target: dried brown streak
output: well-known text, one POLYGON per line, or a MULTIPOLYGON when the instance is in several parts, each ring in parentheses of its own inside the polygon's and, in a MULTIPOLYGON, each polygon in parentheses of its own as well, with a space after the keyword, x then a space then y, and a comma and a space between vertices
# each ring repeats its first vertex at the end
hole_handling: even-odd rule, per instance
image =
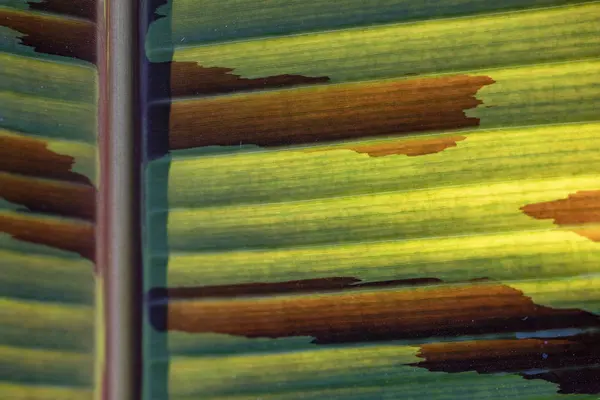
POLYGON ((97 0, 32 0, 28 2, 30 9, 45 12, 67 15, 94 21, 96 20, 96 16, 97 0))
POLYGON ((487 340, 466 342, 440 343, 421 345, 421 349, 418 355, 426 360, 413 365, 433 371, 456 373, 470 371, 475 371, 479 373, 518 372, 535 369, 550 369, 577 366, 592 365, 600 362, 600 344, 587 343, 574 337, 563 339, 523 339, 501 340, 487 340))
POLYGON ((600 363, 600 338, 596 334, 571 336, 563 339, 532 339, 488 340, 465 342, 427 344, 422 345, 418 355, 425 360, 411 365, 437 372, 457 373, 471 371, 482 373, 517 372, 536 370, 556 370, 549 373, 523 374, 527 379, 542 379, 559 384, 562 393, 600 393, 599 379, 600 375, 600 370, 596 368, 587 369, 600 363), (574 367, 580 374, 590 373, 597 379, 572 379, 573 371, 569 372, 563 370, 574 367))
POLYGON ((38 244, 45 245, 68 251, 72 251, 77 253, 84 257, 93 261, 94 257, 94 228, 93 224, 83 221, 67 220, 63 220, 55 218, 41 218, 25 214, 21 215, 17 214, 0 214, 0 232, 8 233, 16 239, 38 244))
POLYGON ((168 306, 168 329, 177 331, 221 333, 256 338, 276 338, 298 336, 312 336, 319 344, 386 340, 525 331, 600 326, 600 318, 590 313, 574 309, 561 310, 537 305, 520 291, 501 284, 477 284, 448 287, 437 286, 410 290, 382 290, 370 292, 354 292, 338 294, 304 295, 238 300, 206 300, 171 302, 168 306))
MULTIPOLYGON (((463 136, 454 136, 450 137, 446 137, 427 139, 409 141, 380 143, 369 145, 341 147, 338 149, 348 149, 363 154, 367 154, 372 157, 380 157, 394 155, 419 156, 437 153, 441 152, 449 148, 457 146, 457 142, 467 139, 463 136)), ((308 150, 306 152, 334 150, 339 148, 330 149, 308 150)))
MULTIPOLYGON (((553 219, 555 224, 559 226, 567 226, 591 224, 596 224, 600 223, 600 189, 593 191, 580 191, 570 195, 565 199, 558 200, 527 205, 520 209, 528 216, 538 219, 553 219)), ((600 229, 592 227, 580 227, 572 230, 580 235, 588 238, 594 241, 600 241, 600 229)))
POLYGON ((0 26, 4 26, 22 33, 21 41, 22 45, 33 47, 36 52, 75 58, 95 63, 96 41, 96 28, 94 23, 80 20, 76 20, 13 10, 0 10, 0 26))
POLYGON ((0 198, 4 198, 12 203, 22 205, 31 211, 45 213, 52 213, 65 216, 90 220, 94 220, 95 210, 95 198, 96 192, 93 186, 63 182, 39 179, 2 172, 0 172, 0 198))
POLYGON ((71 171, 75 161, 73 157, 55 153, 49 150, 45 141, 38 139, 23 137, 0 135, 0 171, 10 172, 25 175, 37 176, 37 177, 83 183, 91 185, 90 180, 85 176, 71 171), (27 157, 22 156, 26 153, 27 157))
POLYGON ((187 299, 212 297, 213 298, 247 296, 289 293, 316 293, 320 292, 358 289, 370 287, 377 287, 412 286, 433 284, 443 282, 439 279, 435 278, 422 278, 386 281, 380 282, 362 282, 360 279, 352 277, 334 277, 330 278, 310 279, 272 283, 256 283, 215 286, 193 287, 180 287, 164 289, 155 289, 155 293, 160 296, 161 292, 170 299, 187 299))
POLYGON ((239 75, 233 74, 234 69, 218 67, 203 67, 194 62, 174 62, 171 63, 171 95, 172 97, 230 93, 238 91, 246 91, 290 87, 301 85, 306 85, 324 83, 329 82, 330 77, 307 77, 300 75, 292 75, 286 74, 252 79, 244 78, 239 75))
POLYGON ((475 96, 479 89, 494 82, 489 76, 457 76, 415 79, 390 82, 351 84, 336 86, 324 86, 321 90, 308 89, 288 90, 173 102, 171 106, 170 133, 170 147, 175 150, 200 146, 252 144, 262 146, 274 146, 332 141, 356 138, 447 129, 458 129, 479 125, 479 119, 466 117, 464 110, 473 108, 481 103, 475 96))

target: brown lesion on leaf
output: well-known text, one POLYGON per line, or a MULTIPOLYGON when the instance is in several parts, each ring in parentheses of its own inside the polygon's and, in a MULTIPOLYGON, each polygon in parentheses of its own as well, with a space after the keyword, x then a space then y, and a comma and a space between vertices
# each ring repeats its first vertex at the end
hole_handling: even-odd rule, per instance
POLYGON ((259 78, 244 78, 234 73, 234 69, 218 67, 204 67, 194 62, 180 62, 172 61, 171 66, 171 96, 175 97, 220 94, 244 91, 271 89, 326 83, 331 79, 325 76, 321 77, 310 77, 286 74, 259 78))
POLYGON ((32 10, 65 15, 96 21, 97 0, 30 0, 28 3, 30 9, 32 10))
POLYGON ((459 373, 473 371, 481 374, 496 373, 520 373, 525 379, 541 379, 559 384, 559 393, 580 393, 595 394, 600 393, 600 370, 597 366, 600 360, 600 337, 596 334, 579 334, 563 338, 532 339, 480 340, 473 341, 425 344, 421 345, 418 356, 425 360, 411 365, 436 372, 459 373))
POLYGON ((46 213, 94 221, 96 200, 95 202, 96 191, 93 186, 75 183, 35 178, 0 171, 0 197, 14 204, 19 204, 31 211, 39 213, 46 213))
POLYGON ((552 219, 555 224, 562 227, 571 227, 572 231, 593 241, 600 241, 600 229, 595 226, 586 226, 600 223, 600 190, 593 190, 591 191, 580 191, 569 195, 566 199, 562 199, 546 202, 532 204, 521 207, 521 210, 527 215, 536 219, 552 219))
POLYGON ((223 96, 200 99, 178 101, 171 104, 169 141, 171 149, 183 149, 204 146, 237 146, 241 143, 267 147, 315 143, 430 131, 463 129, 480 125, 479 118, 465 116, 465 111, 482 104, 475 94, 483 87, 494 83, 493 79, 487 76, 454 75, 441 77, 410 79, 388 82, 328 85, 319 90, 309 88, 253 93, 237 96, 223 96))
POLYGON ((311 336, 317 344, 351 343, 437 337, 453 337, 491 333, 528 332, 541 330, 586 327, 600 327, 600 317, 578 309, 559 309, 538 305, 520 291, 505 285, 492 283, 481 283, 468 285, 439 285, 409 289, 394 289, 353 291, 313 295, 307 294, 222 300, 218 299, 205 299, 177 301, 155 307, 167 307, 166 326, 156 328, 193 333, 217 333, 256 338, 278 338, 298 336, 311 336))
POLYGON ((466 140, 465 136, 456 135, 458 136, 450 136, 435 138, 405 141, 393 141, 368 145, 351 145, 342 147, 328 148, 316 150, 309 149, 307 152, 343 149, 351 150, 361 154, 367 154, 372 157, 381 157, 395 155, 405 155, 411 157, 439 153, 449 148, 456 147, 458 142, 466 140))
POLYGON ((480 373, 519 372, 527 370, 587 365, 597 362, 600 355, 600 345, 580 341, 576 336, 564 338, 484 340, 422 344, 418 356, 425 360, 412 365, 425 368, 431 371, 454 373, 473 371, 480 373))
POLYGON ((10 235, 15 239, 56 248, 77 253, 86 259, 94 260, 94 225, 86 221, 67 219, 44 217, 36 215, 17 213, 0 213, 0 232, 6 233, 10 235))
POLYGON ((42 139, 14 135, 4 135, 0 134, 0 171, 9 172, 24 175, 84 184, 92 186, 92 184, 89 178, 81 174, 71 171, 76 160, 70 156, 56 153, 48 149, 48 143, 42 139))
POLYGON ((0 10, 0 26, 6 27, 23 34, 20 39, 23 45, 31 47, 37 52, 80 59, 94 63, 96 58, 96 25, 90 21, 79 20, 15 10, 0 10))
POLYGON ((0 197, 38 214, 15 212, 0 215, 0 232, 5 232, 20 240, 50 246, 69 251, 74 251, 89 259, 93 259, 94 249, 94 226, 89 222, 94 220, 96 203, 96 189, 87 177, 71 170, 75 160, 72 156, 58 154, 48 149, 47 143, 42 139, 0 133, 0 197), (44 214, 69 217, 78 219, 64 219, 46 216, 44 214))

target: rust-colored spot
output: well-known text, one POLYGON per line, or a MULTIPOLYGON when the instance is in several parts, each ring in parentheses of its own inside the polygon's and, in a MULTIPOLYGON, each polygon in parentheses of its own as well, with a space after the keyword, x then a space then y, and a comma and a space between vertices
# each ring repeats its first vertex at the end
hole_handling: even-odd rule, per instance
POLYGON ((96 19, 97 0, 30 0, 28 3, 30 9, 45 12, 61 14, 86 19, 93 21, 97 20, 96 19))
POLYGON ((228 93, 239 91, 244 91, 290 87, 301 85, 305 85, 325 83, 331 80, 327 77, 307 77, 299 75, 291 75, 287 74, 253 79, 248 79, 232 73, 234 70, 230 68, 212 67, 203 67, 194 62, 171 62, 171 96, 175 97, 180 96, 187 96, 228 93))
POLYGON ((600 190, 592 191, 580 191, 570 195, 565 199, 538 203, 527 205, 520 209, 528 216, 538 219, 553 219, 555 224, 559 226, 567 226, 584 225, 584 226, 571 229, 578 234, 594 241, 600 241, 600 229, 596 227, 586 227, 585 224, 596 224, 600 223, 600 190))
POLYGON ((600 337, 593 335, 577 335, 566 338, 491 340, 426 344, 422 345, 418 355, 425 360, 411 365, 437 372, 457 373, 471 371, 482 373, 492 373, 534 371, 533 373, 523 373, 522 376, 528 379, 542 379, 559 384, 561 393, 600 393, 600 369, 594 367, 600 362, 600 337), (585 375, 590 374, 586 379, 572 379, 576 375, 585 375))
POLYGON ((38 244, 45 245, 68 251, 72 251, 77 253, 84 257, 93 261, 94 257, 94 224, 85 221, 81 221, 53 218, 45 218, 27 214, 13 213, 15 214, 0 214, 0 232, 8 233, 16 239, 38 244))
POLYGON ((47 148, 47 144, 44 140, 27 137, 0 135, 0 170, 19 174, 66 181, 75 182, 91 185, 90 181, 86 176, 73 172, 71 169, 75 161, 73 157, 52 152, 47 148))
MULTIPOLYGON (((453 136, 451 137, 446 137, 398 142, 391 142, 368 145, 362 145, 343 147, 345 149, 351 150, 361 154, 367 154, 372 157, 380 157, 394 155, 419 156, 438 153, 452 147, 456 147, 458 142, 467 139, 463 136, 453 136)), ((309 148, 308 152, 317 151, 325 151, 330 149, 310 150, 309 148)))
POLYGON ((33 47, 36 52, 75 58, 95 63, 96 43, 96 25, 92 22, 58 17, 13 10, 0 10, 0 25, 22 33, 21 41, 23 45, 33 47))
POLYGON ((188 332, 220 333, 255 338, 277 338, 299 336, 310 336, 319 344, 407 339, 430 337, 449 337, 491 333, 536 331, 541 330, 600 326, 600 318, 590 313, 575 309, 558 309, 537 305, 520 291, 505 285, 488 283, 467 285, 422 287, 417 289, 391 289, 372 291, 355 291, 314 295, 300 294, 296 295, 224 300, 212 299, 177 301, 154 306, 158 308, 167 307, 166 325, 157 328, 188 332))
POLYGON ((441 283, 441 279, 433 278, 422 278, 373 282, 362 282, 359 278, 349 277, 333 277, 331 278, 324 278, 289 281, 274 283, 258 283, 227 285, 195 287, 160 288, 153 289, 151 297, 155 298, 166 297, 170 299, 181 299, 233 297, 298 293, 310 293, 358 289, 370 287, 386 287, 427 285, 441 283))
POLYGON ((480 125, 479 118, 465 116, 465 111, 482 103, 474 96, 484 86, 494 83, 493 79, 487 76, 456 75, 452 76, 404 80, 393 82, 364 83, 324 86, 318 90, 306 89, 276 91, 178 101, 171 104, 170 131, 169 143, 171 149, 182 149, 202 146, 252 144, 262 146, 275 146, 324 142, 366 137, 440 130, 461 129, 480 125))
POLYGON ((96 190, 92 186, 66 182, 41 179, 7 173, 0 171, 0 198, 4 198, 12 203, 22 205, 31 211, 45 213, 52 213, 64 216, 93 220, 95 213, 95 200, 96 190))

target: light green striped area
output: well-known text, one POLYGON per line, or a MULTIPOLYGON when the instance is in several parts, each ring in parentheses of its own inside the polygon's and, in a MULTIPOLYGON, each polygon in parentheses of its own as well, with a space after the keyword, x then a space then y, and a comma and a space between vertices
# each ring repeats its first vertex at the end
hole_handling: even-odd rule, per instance
POLYGON ((561 123, 580 122, 598 120, 597 110, 600 105, 600 61, 595 60, 587 62, 571 62, 559 64, 531 66, 484 72, 495 80, 494 84, 485 86, 478 91, 477 97, 484 104, 473 109, 466 110, 465 114, 469 117, 479 118, 481 128, 491 128, 561 123))
POLYGON ((0 391, 5 399, 16 400, 93 400, 93 392, 89 390, 61 386, 25 385, 21 385, 10 383, 0 382, 0 391))
POLYGON ((0 345, 4 346, 80 352, 93 350, 94 345, 93 341, 94 329, 93 325, 94 319, 93 308, 88 306, 70 305, 45 302, 29 301, 4 298, 0 298, 0 345))
MULTIPOLYGON (((246 250, 210 253, 172 253, 169 257, 168 286, 224 285, 240 283, 269 282, 345 276, 358 278, 367 281, 375 281, 431 277, 453 282, 479 278, 488 278, 500 280, 531 279, 565 277, 597 272, 600 259, 600 244, 567 230, 551 229, 547 230, 510 232, 485 235, 442 237, 409 240, 345 244, 253 251, 246 250)), ((154 261, 161 261, 159 256, 154 261)))
POLYGON ((94 267, 91 261, 81 258, 67 258, 36 254, 26 252, 5 250, 0 247, 0 292, 4 296, 16 298, 33 300, 92 304, 94 297, 94 278, 93 273, 94 267))
MULTIPOLYGON (((372 27, 230 43, 176 48, 174 56, 175 61, 195 61, 206 67, 226 67, 247 78, 263 77, 284 74, 298 74, 308 76, 328 76, 335 82, 380 79, 407 75, 472 70, 580 59, 600 56, 600 26, 597 22, 600 12, 600 2, 588 4, 515 13, 372 27)), ((148 55, 152 61, 160 61, 164 54, 150 51, 148 55)))
POLYGON ((268 355, 249 355, 233 357, 208 357, 200 359, 188 358, 176 358, 172 360, 169 386, 174 395, 188 395, 195 394, 204 396, 220 394, 260 394, 283 390, 298 390, 307 386, 344 385, 352 384, 357 386, 366 381, 376 385, 396 367, 402 369, 401 365, 420 361, 416 354, 419 348, 404 346, 380 346, 371 348, 337 349, 268 355), (202 379, 198 379, 198 373, 202 373, 202 379))
POLYGON ((92 144, 96 142, 97 116, 97 106, 93 104, 36 97, 7 91, 0 91, 0 128, 19 131, 21 132, 53 138, 84 142, 92 144))
POLYGON ((273 248, 319 244, 387 240, 393 240, 464 235, 515 230, 552 228, 552 220, 539 221, 521 213, 520 208, 528 204, 562 199, 577 191, 600 190, 600 179, 596 176, 585 176, 578 178, 556 179, 540 181, 525 180, 517 182, 444 188, 314 200, 313 201, 196 209, 170 210, 168 221, 168 234, 170 250, 179 251, 219 250, 253 248, 273 248))
POLYGON ((194 359, 176 358, 172 361, 169 385, 172 399, 192 399, 233 398, 248 399, 252 398, 285 399, 326 398, 332 396, 336 398, 363 399, 383 398, 398 399, 455 399, 459 398, 496 399, 516 398, 523 399, 552 398, 557 391, 556 385, 543 381, 528 381, 515 375, 481 375, 473 372, 454 374, 435 372, 405 365, 423 360, 415 356, 418 348, 406 346, 374 346, 358 348, 309 351, 270 355, 248 355, 235 357, 194 359))
POLYGON ((92 384, 93 372, 93 358, 89 355, 59 351, 0 346, 0 381, 8 381, 35 384, 73 386, 86 386, 92 384))
POLYGON ((82 102, 83 103, 95 104, 97 96, 97 73, 94 67, 88 66, 23 56, 4 52, 0 52, 0 91, 9 91, 61 100, 82 102))
POLYGON ((472 0, 421 1, 417 2, 410 0, 372 0, 368 2, 360 0, 343 0, 334 2, 325 0, 272 0, 257 7, 255 3, 249 1, 229 0, 218 1, 206 0, 171 0, 168 5, 159 8, 157 13, 166 16, 153 23, 147 38, 148 47, 154 49, 208 42, 237 40, 254 37, 282 35, 304 32, 339 29, 347 27, 448 17, 485 13, 581 3, 581 0, 507 0, 499 2, 472 0))
MULTIPOLYGON (((343 145, 338 150, 322 152, 306 152, 301 149, 278 151, 266 151, 213 156, 172 158, 166 158, 153 162, 149 168, 150 184, 160 187, 169 176, 169 207, 180 208, 197 208, 205 206, 290 201, 371 193, 481 184, 585 175, 600 168, 600 124, 574 124, 568 125, 506 129, 474 133, 458 132, 449 136, 464 135, 466 140, 458 142, 457 146, 438 153, 415 157, 397 155, 375 158, 342 148, 346 146, 372 144, 382 141, 367 141, 343 145)), ((162 193, 154 192, 148 201, 163 205, 162 193)), ((443 136, 425 136, 429 139, 443 136)), ((318 146, 309 150, 319 150, 318 146)))

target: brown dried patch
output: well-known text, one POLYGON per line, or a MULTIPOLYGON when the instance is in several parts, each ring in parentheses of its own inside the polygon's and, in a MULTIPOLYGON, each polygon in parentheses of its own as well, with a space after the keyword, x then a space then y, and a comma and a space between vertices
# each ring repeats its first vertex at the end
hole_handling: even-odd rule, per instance
POLYGON ((333 277, 329 278, 310 279, 272 283, 257 283, 213 286, 166 288, 157 288, 152 290, 152 297, 158 298, 165 297, 172 299, 215 298, 280 294, 287 293, 312 293, 358 289, 372 287, 387 287, 408 286, 429 285, 443 282, 438 278, 422 278, 384 281, 380 282, 362 282, 359 278, 349 277, 333 277))
POLYGON ((36 52, 75 58, 95 63, 96 35, 96 28, 94 23, 81 20, 77 20, 13 10, 0 10, 0 25, 25 34, 21 38, 22 45, 33 47, 36 52))
MULTIPOLYGON (((591 224, 596 224, 600 223, 600 189, 593 191, 580 191, 570 195, 565 199, 526 205, 520 209, 528 216, 538 219, 553 219, 555 224, 561 226, 569 226, 591 224)), ((594 241, 600 241, 600 229, 596 227, 585 227, 574 229, 573 231, 594 241)))
POLYGON ((52 213, 65 216, 90 220, 94 220, 95 210, 95 201, 96 191, 92 186, 49 180, 39 179, 2 172, 0 172, 0 198, 4 198, 12 203, 22 205, 31 211, 43 213, 52 213))
POLYGON ((55 153, 49 150, 45 141, 38 139, 27 137, 0 135, 0 170, 24 175, 37 176, 37 177, 83 183, 91 185, 90 181, 86 176, 70 171, 75 161, 73 157, 68 156, 55 153))
MULTIPOLYGON (((419 156, 437 153, 441 152, 449 148, 457 146, 457 142, 467 139, 463 136, 453 136, 451 137, 446 137, 418 140, 402 142, 391 142, 368 145, 362 145, 343 147, 345 149, 351 150, 361 154, 367 154, 372 157, 380 157, 394 155, 419 156)), ((308 152, 317 151, 326 151, 332 149, 321 149, 317 150, 307 150, 308 152)))
POLYGON ((600 360, 600 344, 592 344, 579 341, 575 338, 568 338, 564 339, 523 339, 501 340, 488 340, 465 342, 423 344, 418 355, 426 360, 413 365, 433 371, 454 373, 472 371, 480 373, 515 372, 538 369, 551 369, 594 364, 600 360))
POLYGON ((94 257, 94 225, 89 222, 54 218, 45 218, 26 214, 12 213, 4 213, 0 215, 0 232, 8 233, 16 239, 38 244, 45 245, 68 251, 72 251, 77 253, 84 257, 93 261, 94 257))
POLYGON ((275 146, 312 143, 395 134, 440 130, 460 129, 479 125, 480 119, 466 116, 464 111, 482 103, 474 96, 484 86, 495 82, 489 76, 453 76, 373 83, 350 84, 326 86, 319 90, 308 89, 258 93, 236 96, 226 96, 175 102, 171 104, 170 133, 170 149, 182 149, 202 146, 252 144, 262 146, 275 146))
POLYGON ((574 309, 555 309, 534 304, 532 300, 516 289, 501 284, 479 284, 448 287, 437 286, 407 290, 384 290, 365 292, 343 292, 339 294, 301 295, 254 299, 177 301, 168 303, 166 327, 172 331, 218 333, 257 338, 277 338, 299 336, 313 336, 315 343, 323 344, 332 343, 357 342, 494 333, 600 326, 600 318, 590 313, 574 309))
POLYGON ((96 16, 97 0, 32 0, 28 2, 30 9, 40 11, 66 15, 96 21, 96 16))
POLYGON ((552 372, 525 373, 521 375, 528 379, 542 379, 559 384, 561 393, 600 393, 600 373, 600 369, 594 368, 600 361, 600 338, 596 335, 580 335, 561 339, 532 339, 488 340, 464 342, 423 344, 418 355, 425 360, 411 365, 437 372, 457 373, 471 371, 482 373, 518 372, 539 370, 552 372), (586 374, 591 374, 595 379, 585 379, 586 374))
POLYGON ((554 223, 558 225, 573 225, 591 223, 600 223, 600 190, 594 191, 582 191, 569 195, 567 199, 558 200, 528 205, 521 208, 526 214, 537 219, 554 219, 554 223))
MULTIPOLYGON (((558 384, 559 388, 558 393, 565 394, 600 394, 600 367, 594 366, 589 367, 559 370, 522 375, 526 379, 541 379, 558 384)), ((598 358, 595 363, 598 364, 598 358)))
POLYGON ((239 91, 245 91, 267 89, 280 88, 323 83, 329 82, 330 77, 307 77, 300 75, 291 75, 287 74, 253 79, 248 79, 232 73, 234 70, 230 68, 214 67, 204 67, 199 65, 195 62, 171 62, 171 96, 175 97, 180 96, 187 96, 229 93, 239 91))

